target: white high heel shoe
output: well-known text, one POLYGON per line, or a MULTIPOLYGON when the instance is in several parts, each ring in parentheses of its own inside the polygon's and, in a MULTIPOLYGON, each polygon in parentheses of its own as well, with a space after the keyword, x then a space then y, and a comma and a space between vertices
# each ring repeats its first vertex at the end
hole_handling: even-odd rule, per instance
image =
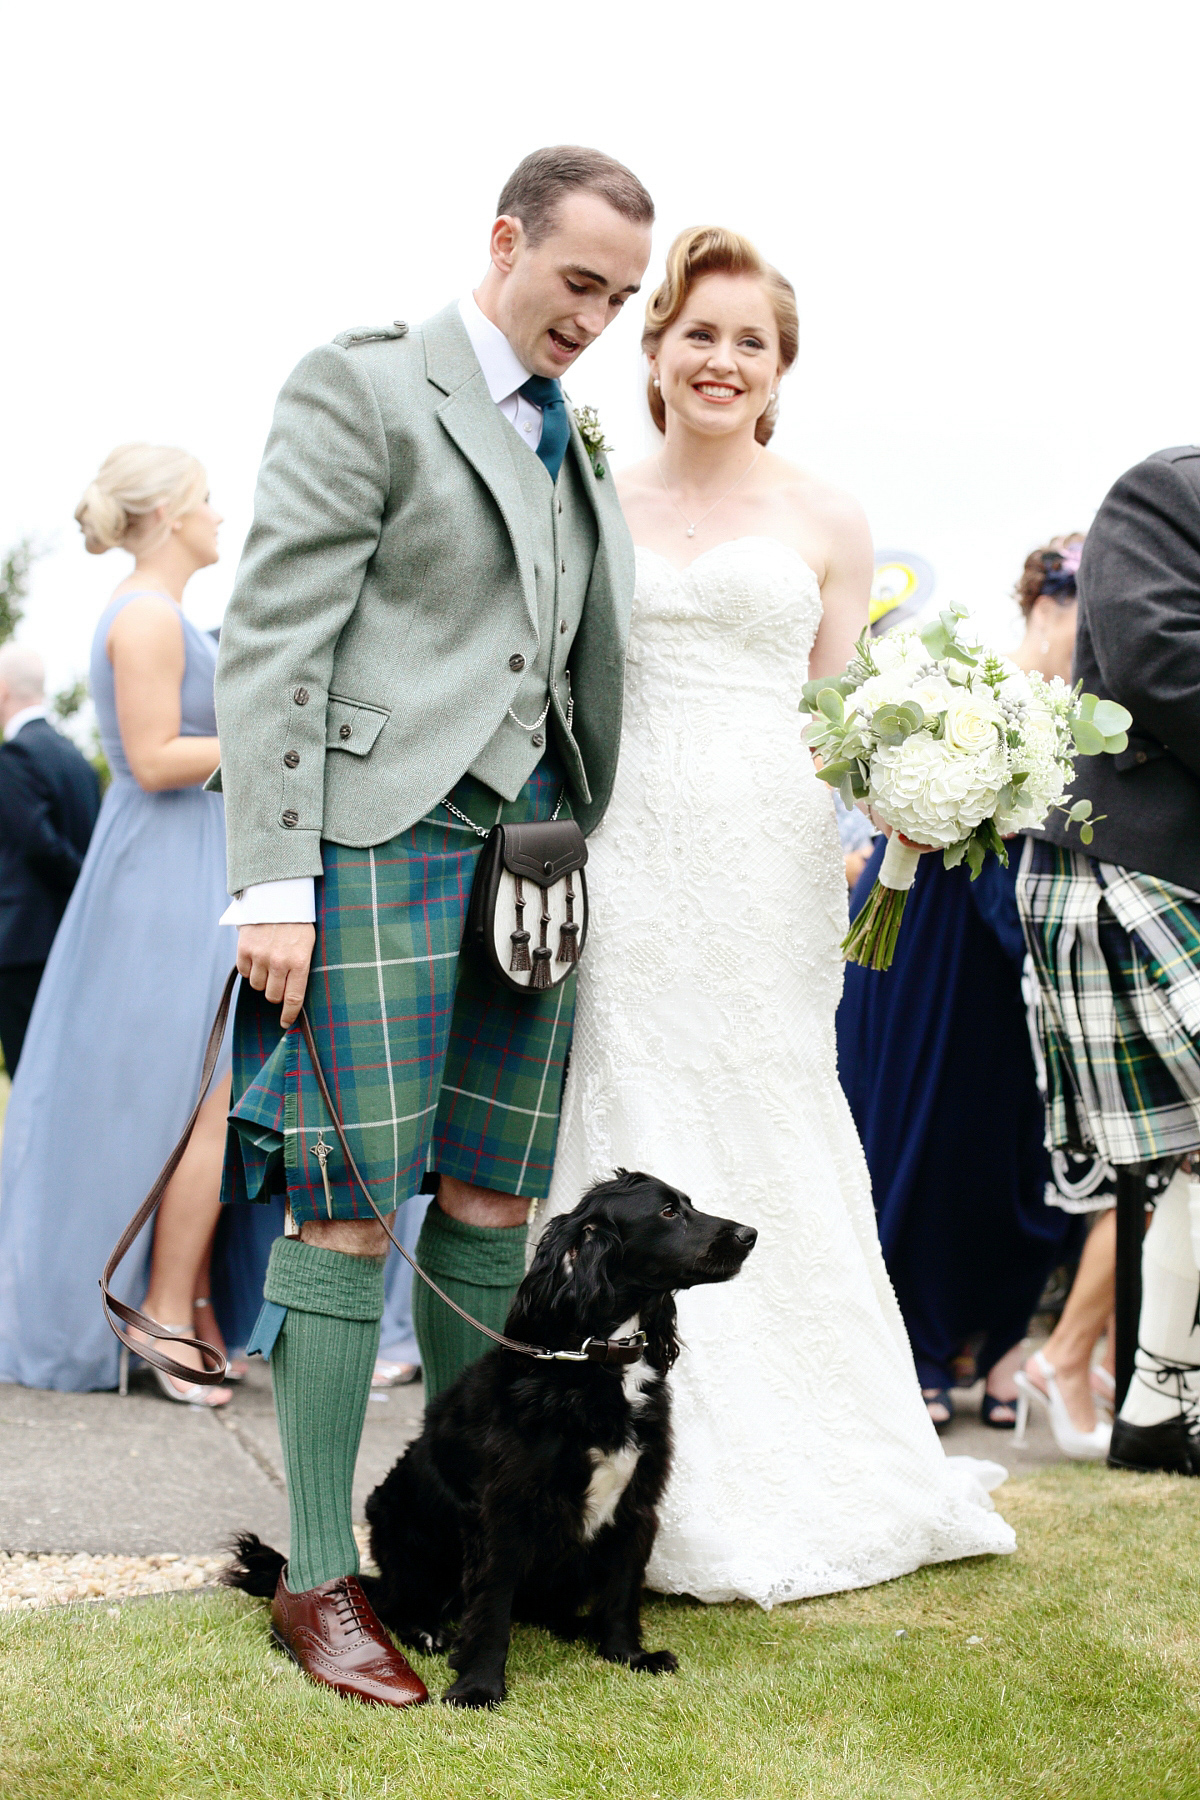
POLYGON ((1082 1432, 1072 1421, 1057 1384, 1056 1372, 1039 1350, 1031 1359, 1045 1385, 1045 1392, 1031 1381, 1023 1369, 1016 1372, 1013 1380, 1018 1390, 1017 1417, 1014 1445, 1023 1446, 1031 1402, 1035 1399, 1047 1409, 1052 1434, 1061 1453, 1071 1460, 1102 1460, 1107 1457, 1112 1428, 1108 1421, 1098 1421, 1091 1432, 1082 1432))

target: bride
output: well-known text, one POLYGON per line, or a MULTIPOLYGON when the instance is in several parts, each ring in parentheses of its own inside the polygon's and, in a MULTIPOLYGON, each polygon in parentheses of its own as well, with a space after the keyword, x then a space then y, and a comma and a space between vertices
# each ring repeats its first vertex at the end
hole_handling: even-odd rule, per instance
POLYGON ((757 1226, 759 1246, 736 1283, 679 1296, 683 1354, 673 1374, 676 1453, 647 1582, 711 1602, 747 1598, 766 1605, 889 1579, 929 1562, 1013 1549, 1014 1539, 974 1472, 1002 1470, 944 1456, 920 1394, 909 1346, 879 1249, 865 1161, 836 1073, 834 1019, 843 977, 838 945, 847 927, 847 892, 830 791, 818 779, 801 736, 800 689, 809 674, 840 673, 865 622, 874 560, 866 521, 856 502, 769 451, 780 379, 798 354, 795 292, 743 237, 701 228, 676 238, 642 336, 662 451, 618 481, 638 555, 620 766, 609 811, 588 847, 595 929, 580 968, 576 1029, 554 1179, 542 1219, 572 1206, 584 1188, 621 1165, 648 1169, 688 1192, 696 1203, 757 1226))

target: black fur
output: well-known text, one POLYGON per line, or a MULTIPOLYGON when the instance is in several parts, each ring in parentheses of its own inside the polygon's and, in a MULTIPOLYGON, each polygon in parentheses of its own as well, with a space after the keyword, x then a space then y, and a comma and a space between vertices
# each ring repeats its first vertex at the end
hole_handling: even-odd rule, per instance
MULTIPOLYGON (((632 1370, 595 1364, 542 1362, 498 1348, 486 1354, 429 1406, 422 1433, 366 1502, 372 1554, 381 1574, 362 1581, 380 1618, 403 1642, 428 1652, 449 1650, 457 1678, 443 1697, 453 1704, 480 1707, 501 1702, 511 1623, 514 1618, 594 1643, 600 1657, 657 1674, 677 1667, 671 1651, 645 1652, 641 1645, 640 1596, 670 1462, 669 1392, 664 1377, 680 1353, 673 1293, 682 1288, 727 1280, 737 1273, 756 1240, 753 1229, 697 1212, 686 1195, 645 1174, 621 1171, 548 1226, 507 1318, 506 1335, 554 1349, 577 1349, 588 1335, 607 1338, 638 1327, 648 1333, 645 1359, 632 1370), (624 1452, 626 1483, 608 1517, 588 1513, 589 1486, 603 1460, 624 1452)), ((227 1582, 254 1594, 272 1593, 283 1560, 250 1536, 241 1536, 227 1582)))

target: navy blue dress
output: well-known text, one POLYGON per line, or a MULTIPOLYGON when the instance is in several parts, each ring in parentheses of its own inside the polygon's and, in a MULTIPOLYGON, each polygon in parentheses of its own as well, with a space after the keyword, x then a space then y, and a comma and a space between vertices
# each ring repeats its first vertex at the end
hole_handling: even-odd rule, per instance
MULTIPOLYGON (((1019 842, 1006 870, 991 856, 974 884, 965 865, 947 872, 938 854, 923 857, 906 909, 891 970, 879 974, 849 963, 837 1020, 839 1073, 867 1156, 885 1261, 906 1323, 922 1387, 950 1386, 952 1360, 969 1344, 982 1375, 1022 1338, 1049 1273, 1079 1247, 1084 1222, 1043 1201, 1050 1167, 1020 984, 1024 947, 1015 901, 1019 842)), ((852 918, 866 901, 883 855, 881 838, 851 897, 852 918)))

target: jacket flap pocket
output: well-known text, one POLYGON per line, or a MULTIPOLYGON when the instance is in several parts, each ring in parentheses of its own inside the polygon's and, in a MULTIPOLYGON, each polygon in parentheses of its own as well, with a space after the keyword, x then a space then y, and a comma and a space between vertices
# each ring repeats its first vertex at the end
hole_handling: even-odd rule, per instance
POLYGON ((1129 742, 1124 750, 1114 755, 1112 759, 1115 769, 1120 772, 1125 772, 1161 758, 1166 753, 1163 745, 1147 733, 1131 733, 1129 735, 1129 742))
POLYGON ((366 755, 373 746, 390 715, 389 711, 373 705, 330 694, 326 710, 326 749, 343 749, 358 756, 366 755))

